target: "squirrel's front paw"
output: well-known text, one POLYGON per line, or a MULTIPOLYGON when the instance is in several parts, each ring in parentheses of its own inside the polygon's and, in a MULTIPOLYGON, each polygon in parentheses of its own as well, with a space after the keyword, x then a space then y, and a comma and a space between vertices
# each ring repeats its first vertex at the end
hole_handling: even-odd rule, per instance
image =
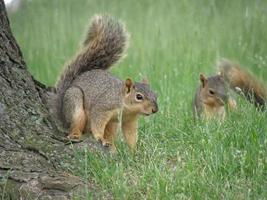
POLYGON ((236 99, 232 99, 232 98, 228 100, 228 106, 232 109, 233 109, 237 108, 237 104, 235 100, 236 99))
POLYGON ((80 140, 81 136, 81 134, 79 133, 73 132, 75 133, 71 133, 66 137, 69 139, 80 140))
POLYGON ((102 140, 102 145, 105 147, 111 147, 113 145, 109 142, 105 141, 103 142, 102 140))
POLYGON ((103 139, 98 139, 98 141, 103 145, 101 146, 108 147, 112 146, 112 144, 108 141, 107 140, 102 138, 103 139))

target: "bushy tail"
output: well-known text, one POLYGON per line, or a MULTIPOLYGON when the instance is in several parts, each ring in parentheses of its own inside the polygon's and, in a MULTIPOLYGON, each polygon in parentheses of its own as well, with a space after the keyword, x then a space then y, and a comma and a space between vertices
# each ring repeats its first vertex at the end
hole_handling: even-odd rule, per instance
POLYGON ((54 99, 54 106, 57 117, 61 117, 62 100, 65 92, 71 84, 74 79, 81 74, 87 71, 95 69, 101 69, 106 70, 118 61, 124 56, 127 46, 128 38, 128 34, 124 27, 124 25, 115 19, 108 16, 103 16, 97 15, 93 17, 93 18, 85 39, 81 48, 71 61, 67 64, 56 85, 56 95, 54 99))
POLYGON ((255 104, 256 107, 264 108, 266 103, 267 97, 267 87, 256 77, 253 74, 246 70, 242 68, 237 64, 232 62, 232 61, 226 59, 222 59, 218 62, 217 66, 219 70, 219 72, 229 84, 232 89, 240 94, 243 94, 246 98, 249 101, 255 104))

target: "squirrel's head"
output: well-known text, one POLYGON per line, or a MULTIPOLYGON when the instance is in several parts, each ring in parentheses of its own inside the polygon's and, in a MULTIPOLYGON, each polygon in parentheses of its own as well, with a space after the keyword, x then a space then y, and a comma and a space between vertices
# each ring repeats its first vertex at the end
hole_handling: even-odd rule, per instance
POLYGON ((143 80, 142 82, 135 82, 135 83, 130 79, 126 79, 125 83, 125 92, 124 105, 129 111, 137 114, 148 115, 155 113, 158 111, 157 97, 156 95, 150 88, 147 80, 143 80))
POLYGON ((225 82, 222 76, 220 75, 211 76, 207 78, 202 74, 200 74, 201 88, 201 96, 203 103, 209 106, 223 106, 227 100, 227 91, 225 86, 225 82))

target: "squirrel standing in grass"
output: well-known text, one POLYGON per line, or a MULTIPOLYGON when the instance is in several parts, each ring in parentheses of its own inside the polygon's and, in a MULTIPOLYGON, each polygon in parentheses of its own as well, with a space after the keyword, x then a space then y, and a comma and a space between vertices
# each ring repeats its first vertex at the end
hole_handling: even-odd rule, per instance
POLYGON ((266 103, 267 97, 267 87, 260 81, 251 73, 242 68, 237 64, 229 60, 225 59, 221 59, 217 65, 219 71, 218 75, 211 76, 207 78, 201 73, 200 78, 201 83, 196 92, 194 102, 194 108, 193 110, 195 118, 199 117, 203 117, 207 119, 211 119, 215 118, 220 119, 224 119, 226 114, 225 104, 231 108, 235 108, 236 104, 235 100, 229 97, 228 92, 229 94, 228 87, 236 92, 245 96, 247 100, 254 103, 256 107, 259 107, 260 109, 264 109, 266 103))
POLYGON ((195 94, 193 110, 194 116, 195 119, 201 117, 202 117, 209 120, 215 118, 224 119, 226 111, 225 110, 225 104, 228 102, 228 98, 226 86, 223 77, 220 75, 211 76, 207 78, 202 74, 200 74, 200 79, 201 83, 199 87, 197 89, 195 94))
POLYGON ((118 126, 121 118, 122 131, 127 143, 131 149, 135 148, 137 140, 138 119, 139 115, 149 115, 158 112, 157 98, 155 94, 150 88, 147 82, 134 82, 130 79, 123 81, 110 74, 107 70, 124 56, 128 40, 128 34, 122 24, 111 17, 98 15, 93 18, 85 40, 82 47, 72 61, 67 64, 56 85, 56 90, 54 102, 54 111, 64 126, 69 129, 69 133, 68 137, 71 139, 80 139, 83 132, 91 131, 95 139, 101 142, 103 146, 111 146, 115 148, 113 141, 115 137, 118 126))

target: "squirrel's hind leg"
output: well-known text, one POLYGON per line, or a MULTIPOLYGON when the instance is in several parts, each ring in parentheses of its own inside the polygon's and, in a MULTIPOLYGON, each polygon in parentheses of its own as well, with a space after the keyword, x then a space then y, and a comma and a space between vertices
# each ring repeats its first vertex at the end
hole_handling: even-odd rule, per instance
POLYGON ((80 88, 74 87, 70 87, 66 92, 63 101, 63 112, 66 122, 70 125, 68 138, 73 139, 80 139, 81 136, 84 130, 86 123, 86 114, 84 108, 84 100, 83 93, 80 88))

